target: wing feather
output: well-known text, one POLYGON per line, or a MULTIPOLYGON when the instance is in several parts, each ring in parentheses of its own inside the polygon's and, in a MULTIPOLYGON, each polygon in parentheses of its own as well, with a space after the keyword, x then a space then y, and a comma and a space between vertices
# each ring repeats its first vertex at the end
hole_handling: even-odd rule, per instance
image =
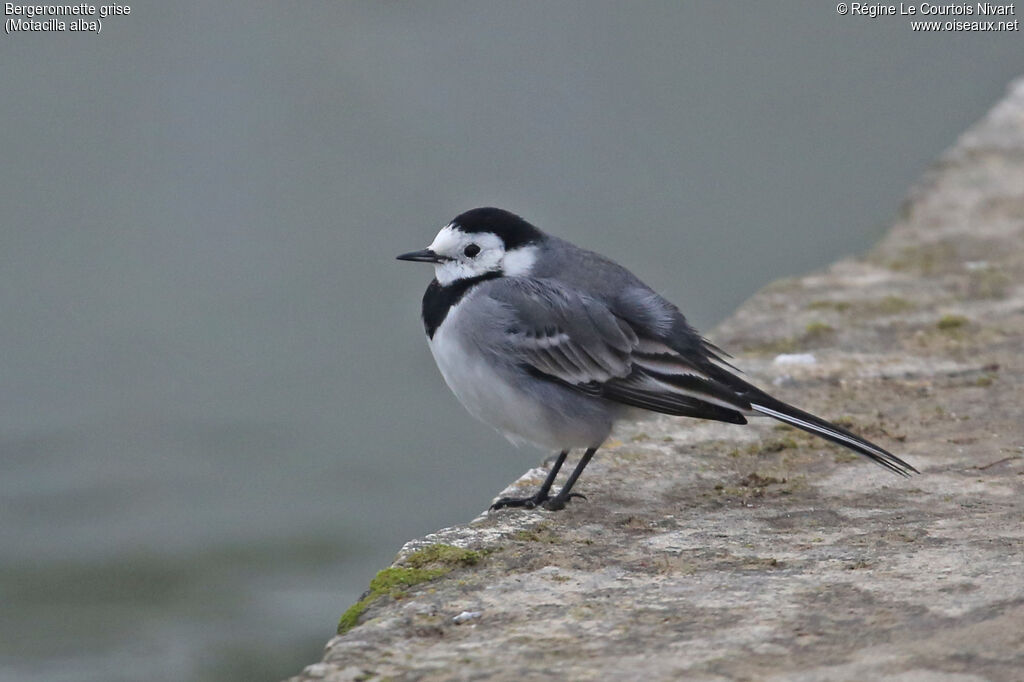
POLYGON ((742 413, 751 411, 748 403, 698 369, 698 363, 688 360, 663 342, 651 338, 616 315, 603 303, 574 290, 547 280, 511 278, 496 282, 490 295, 505 304, 514 321, 505 327, 504 345, 535 376, 564 384, 584 393, 624 404, 669 414, 746 423, 742 413))

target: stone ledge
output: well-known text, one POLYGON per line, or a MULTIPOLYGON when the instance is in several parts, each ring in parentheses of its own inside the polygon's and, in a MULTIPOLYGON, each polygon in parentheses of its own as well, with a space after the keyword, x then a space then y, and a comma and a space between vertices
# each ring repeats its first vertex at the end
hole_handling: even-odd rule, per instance
MULTIPOLYGON (((406 544, 396 566, 426 565, 425 582, 397 586, 369 601, 353 628, 329 641, 323 662, 308 666, 295 680, 605 679, 698 680, 1015 680, 1024 666, 1024 353, 1024 79, 1011 87, 1009 95, 940 158, 910 194, 892 231, 866 256, 766 287, 710 335, 755 380, 788 401, 848 425, 915 464, 924 474, 904 481, 847 452, 765 420, 743 427, 664 418, 629 427, 595 459, 580 484, 590 500, 558 513, 505 510, 406 544), (424 550, 442 543, 482 553, 471 562, 424 564, 424 550)), ((502 493, 521 494, 540 482, 544 471, 535 468, 502 493)))

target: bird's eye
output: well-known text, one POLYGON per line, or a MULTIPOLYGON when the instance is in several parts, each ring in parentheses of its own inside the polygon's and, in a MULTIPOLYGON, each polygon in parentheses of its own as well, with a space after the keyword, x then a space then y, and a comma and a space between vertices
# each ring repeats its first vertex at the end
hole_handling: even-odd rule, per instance
POLYGON ((480 248, 477 244, 473 243, 466 246, 463 253, 467 257, 471 258, 476 256, 480 252, 480 248))

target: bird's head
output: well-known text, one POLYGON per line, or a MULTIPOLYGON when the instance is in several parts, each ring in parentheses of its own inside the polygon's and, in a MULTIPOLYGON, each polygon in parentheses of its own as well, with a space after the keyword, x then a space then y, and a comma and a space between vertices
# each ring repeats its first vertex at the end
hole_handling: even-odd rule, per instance
POLYGON ((443 287, 457 281, 495 273, 506 276, 529 276, 536 259, 540 243, 546 237, 541 231, 517 215, 497 208, 477 208, 462 213, 441 229, 428 248, 400 255, 399 260, 431 263, 435 265, 435 277, 443 287))

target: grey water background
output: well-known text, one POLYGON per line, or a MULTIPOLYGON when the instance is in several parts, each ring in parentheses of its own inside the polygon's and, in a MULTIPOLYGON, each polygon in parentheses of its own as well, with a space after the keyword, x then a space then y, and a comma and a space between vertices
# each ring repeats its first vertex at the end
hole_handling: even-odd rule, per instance
POLYGON ((516 449, 469 418, 444 388, 423 340, 417 308, 430 269, 393 261, 394 254, 423 247, 456 212, 484 203, 507 207, 562 236, 618 258, 677 303, 706 330, 762 284, 864 249, 882 233, 906 189, 937 154, 996 100, 1024 63, 1021 34, 914 34, 904 18, 839 17, 832 3, 753 4, 568 2, 290 2, 135 2, 130 16, 107 19, 101 35, 19 34, 0 36, 0 609, 0 680, 252 680, 281 678, 316 660, 342 612, 407 539, 469 519, 544 453, 516 449))

